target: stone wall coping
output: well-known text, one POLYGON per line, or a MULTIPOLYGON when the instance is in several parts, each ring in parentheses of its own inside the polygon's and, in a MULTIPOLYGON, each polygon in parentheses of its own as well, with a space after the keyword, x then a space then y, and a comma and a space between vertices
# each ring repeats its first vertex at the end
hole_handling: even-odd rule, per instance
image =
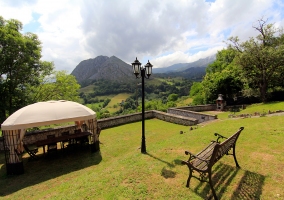
MULTIPOLYGON (((190 108, 202 107, 215 106, 217 105, 213 104, 207 104, 205 105, 201 105, 191 106, 187 106, 177 107, 173 107, 173 109, 177 109, 190 108)), ((169 109, 171 109, 170 107, 169 109)))
POLYGON ((217 117, 217 115, 215 115, 199 112, 187 110, 181 109, 184 107, 180 107, 178 108, 170 108, 167 110, 182 110, 184 112, 192 113, 200 115, 207 116, 217 117))
MULTIPOLYGON (((158 113, 163 115, 170 116, 175 118, 188 119, 186 120, 196 121, 196 119, 194 118, 182 116, 174 115, 176 114, 167 113, 160 111, 155 110, 151 110, 149 111, 145 111, 145 114, 151 114, 158 113)), ((134 113, 125 115, 112 117, 101 119, 98 120, 98 122, 108 121, 111 120, 125 118, 130 117, 136 115, 140 115, 143 113, 139 112, 138 113, 134 113)), ((153 118, 155 118, 155 116, 150 117, 153 118)), ((199 114, 201 113, 195 112, 199 114)))
POLYGON ((156 113, 163 114, 161 115, 171 116, 171 117, 183 119, 192 121, 196 122, 194 121, 199 121, 197 119, 189 117, 178 115, 177 115, 170 113, 166 113, 161 111, 157 111, 155 110, 152 112, 156 113))
MULTIPOLYGON (((111 117, 100 119, 97 120, 99 121, 107 121, 117 119, 126 118, 137 115, 141 115, 141 112, 137 112, 139 113, 133 113, 124 115, 111 117)), ((148 111, 145 111, 145 114, 150 113, 150 114, 154 111, 152 110, 148 111)))

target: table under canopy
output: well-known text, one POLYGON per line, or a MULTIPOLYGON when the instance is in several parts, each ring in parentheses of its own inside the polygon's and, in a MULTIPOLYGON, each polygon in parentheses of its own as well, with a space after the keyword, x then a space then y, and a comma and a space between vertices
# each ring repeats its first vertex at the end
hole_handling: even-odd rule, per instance
MULTIPOLYGON (((86 124, 91 135, 91 144, 98 144, 97 124, 96 115, 94 111, 87 107, 83 105, 76 102, 69 101, 63 100, 58 101, 54 101, 40 102, 29 105, 22 108, 17 111, 10 116, 3 122, 1 126, 4 144, 5 156, 6 162, 7 174, 18 174, 23 173, 23 167, 21 155, 16 152, 24 151, 23 144, 23 138, 25 134, 27 128, 37 127, 54 124, 58 124, 68 122, 74 122, 80 128, 81 124, 86 124)), ((97 145, 95 151, 100 149, 97 145)))

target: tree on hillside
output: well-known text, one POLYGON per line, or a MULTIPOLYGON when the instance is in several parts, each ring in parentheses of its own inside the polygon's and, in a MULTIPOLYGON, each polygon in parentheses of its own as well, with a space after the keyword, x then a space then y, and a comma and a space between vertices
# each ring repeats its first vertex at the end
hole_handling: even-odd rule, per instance
POLYGON ((225 49, 218 52, 216 56, 216 60, 206 68, 206 74, 201 83, 194 83, 190 91, 190 95, 193 99, 193 104, 199 104, 214 103, 218 96, 218 94, 223 94, 227 98, 232 98, 238 94, 242 90, 243 86, 243 78, 241 75, 239 68, 235 65, 234 60, 236 55, 236 51, 232 49, 225 49))
POLYGON ((240 78, 234 71, 229 68, 228 68, 226 69, 225 69, 220 72, 206 74, 202 82, 203 90, 205 98, 205 102, 208 103, 214 103, 218 96, 218 94, 223 94, 226 100, 227 99, 231 99, 235 97, 242 90, 243 86, 243 84, 240 78))
POLYGON ((264 20, 258 20, 258 25, 253 27, 254 29, 260 33, 256 38, 251 38, 247 41, 240 43, 238 37, 233 37, 229 39, 230 43, 228 48, 235 50, 239 52, 237 59, 237 63, 241 68, 243 73, 247 80, 249 87, 253 89, 258 90, 261 98, 262 102, 266 102, 268 97, 268 91, 276 88, 277 86, 283 89, 284 59, 284 35, 282 29, 276 29, 273 24, 269 24, 264 20))
POLYGON ((191 87, 190 90, 190 94, 189 94, 192 99, 193 97, 193 100, 191 104, 194 105, 200 105, 204 104, 204 95, 201 82, 194 82, 191 87))
POLYGON ((173 101, 173 102, 177 100, 178 99, 178 95, 176 94, 170 94, 168 97, 168 101, 173 101))
POLYGON ((43 74, 48 74, 52 71, 53 67, 52 63, 48 62, 44 62, 40 60, 41 56, 41 43, 36 35, 32 33, 21 34, 22 27, 22 23, 14 19, 8 20, 4 20, 4 18, 0 16, 0 103, 0 121, 3 122, 6 118, 8 116, 18 109, 26 105, 28 97, 27 99, 26 86, 28 85, 39 85, 39 78, 43 74))
POLYGON ((40 80, 40 84, 35 86, 31 86, 27 87, 27 91, 29 94, 30 99, 30 103, 39 102, 37 101, 59 100, 68 100, 78 102, 80 98, 79 97, 79 92, 80 86, 77 81, 74 75, 68 75, 66 71, 53 71, 51 75, 46 76, 42 76, 40 80))
POLYGON ((233 61, 235 59, 237 52, 233 49, 224 49, 217 52, 215 61, 213 63, 209 64, 207 68, 206 69, 206 73, 211 73, 222 72, 222 70, 226 69, 233 61))

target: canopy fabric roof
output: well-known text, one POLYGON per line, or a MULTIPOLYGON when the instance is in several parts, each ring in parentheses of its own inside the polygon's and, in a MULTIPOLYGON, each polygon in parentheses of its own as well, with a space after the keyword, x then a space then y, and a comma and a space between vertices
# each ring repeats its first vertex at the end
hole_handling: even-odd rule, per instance
POLYGON ((9 130, 24 129, 29 128, 46 125, 55 124, 73 121, 82 121, 96 118, 96 114, 94 111, 87 107, 78 103, 70 101, 61 100, 59 101, 54 101, 40 102, 29 105, 20 109, 7 118, 2 124, 1 127, 2 130, 9 130))

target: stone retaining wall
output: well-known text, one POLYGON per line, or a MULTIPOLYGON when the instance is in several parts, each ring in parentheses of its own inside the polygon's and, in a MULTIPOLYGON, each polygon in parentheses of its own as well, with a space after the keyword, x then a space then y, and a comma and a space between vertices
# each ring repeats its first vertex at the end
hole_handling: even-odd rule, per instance
POLYGON ((200 105, 194 106, 178 107, 172 109, 175 109, 186 110, 198 112, 207 111, 212 111, 216 110, 217 106, 216 108, 216 104, 209 104, 205 105, 200 105))
MULTIPOLYGON (((141 113, 136 113, 132 114, 129 114, 121 116, 111 117, 97 120, 98 126, 102 129, 109 128, 125 124, 134 122, 141 121, 142 120, 142 116, 141 113)), ((145 119, 149 119, 153 118, 153 114, 152 111, 146 111, 145 114, 145 119)))
MULTIPOLYGON (((160 111, 153 110, 151 111, 146 111, 145 114, 145 119, 149 119, 156 118, 165 121, 169 122, 188 126, 197 124, 197 120, 192 118, 181 116, 174 115, 169 113, 165 113, 160 111)), ((98 126, 103 129, 121 125, 134 122, 141 121, 142 117, 141 113, 133 113, 135 114, 131 114, 120 116, 107 118, 98 120, 98 126)))
MULTIPOLYGON (((168 109, 168 113, 175 115, 183 116, 186 117, 193 118, 197 120, 197 123, 201 123, 203 122, 212 120, 217 119, 217 115, 213 115, 197 112, 184 109, 186 107, 182 107, 182 109, 180 108, 170 108, 168 109)), ((200 110, 203 110, 205 108, 200 108, 200 110)), ((209 108, 208 106, 207 108, 209 108)))
POLYGON ((190 126, 198 124, 198 120, 194 118, 186 116, 175 115, 170 113, 166 113, 159 111, 153 111, 154 117, 161 120, 177 124, 188 126, 190 126))

